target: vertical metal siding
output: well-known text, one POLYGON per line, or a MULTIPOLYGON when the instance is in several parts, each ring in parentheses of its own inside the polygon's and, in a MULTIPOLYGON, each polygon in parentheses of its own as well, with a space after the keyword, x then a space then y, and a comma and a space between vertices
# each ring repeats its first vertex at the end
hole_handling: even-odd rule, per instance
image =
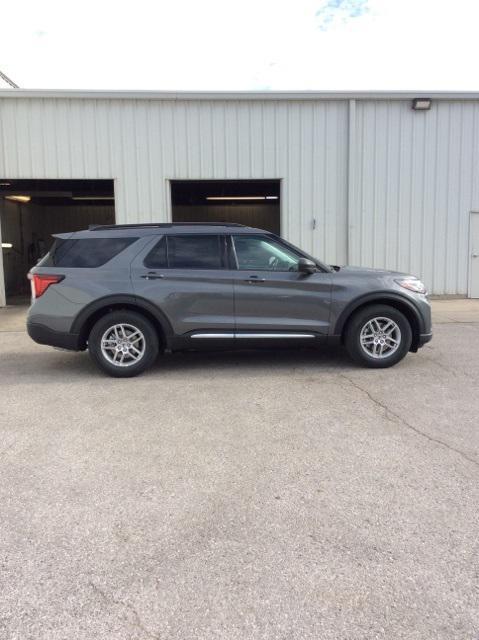
POLYGON ((211 100, 64 99, 21 98, 0 100, 0 178, 114 178, 117 222, 168 221, 171 211, 168 179, 236 179, 281 178, 281 219, 283 236, 326 261, 396 269, 415 273, 423 278, 434 293, 467 293, 469 210, 479 208, 479 101, 434 101, 430 112, 413 112, 409 100, 356 100, 350 119, 348 99, 289 100, 211 100))
POLYGON ((393 269, 418 274, 435 294, 463 294, 467 293, 468 256, 468 223, 470 210, 479 208, 479 141, 478 137, 479 103, 463 101, 435 101, 428 112, 414 112, 409 101, 358 101, 356 109, 357 142, 354 151, 354 178, 356 207, 350 213, 355 231, 350 260, 361 265, 393 269))
POLYGON ((1 137, 0 176, 12 178, 114 178, 117 222, 165 221, 170 215, 168 179, 244 179, 277 178, 282 180, 282 221, 283 235, 324 259, 336 262, 346 261, 346 195, 344 187, 347 163, 347 130, 348 106, 346 101, 264 101, 197 101, 45 99, 0 100, 1 137), (313 232, 313 218, 317 219, 317 229, 313 232))

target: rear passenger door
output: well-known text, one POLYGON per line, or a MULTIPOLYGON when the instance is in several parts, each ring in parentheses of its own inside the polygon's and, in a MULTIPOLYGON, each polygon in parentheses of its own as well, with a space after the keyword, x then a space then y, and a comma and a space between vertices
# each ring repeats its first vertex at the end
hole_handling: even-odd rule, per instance
POLYGON ((152 242, 132 263, 131 276, 135 294, 153 303, 167 316, 175 334, 179 336, 195 332, 219 330, 234 333, 233 275, 229 268, 226 237, 220 234, 186 234, 166 234, 152 242))

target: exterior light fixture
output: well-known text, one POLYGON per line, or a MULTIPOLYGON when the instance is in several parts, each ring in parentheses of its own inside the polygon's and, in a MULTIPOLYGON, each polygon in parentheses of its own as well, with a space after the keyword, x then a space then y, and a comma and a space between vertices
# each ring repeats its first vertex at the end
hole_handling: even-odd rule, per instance
POLYGON ((30 202, 31 198, 30 196, 22 195, 7 195, 9 196, 5 196, 5 199, 10 201, 22 203, 26 203, 30 202))
POLYGON ((205 200, 214 201, 244 201, 273 200, 277 200, 279 196, 208 196, 205 200))
POLYGON ((414 98, 412 102, 412 109, 418 111, 422 111, 429 110, 431 107, 431 99, 429 98, 414 98))
POLYGON ((12 249, 13 247, 12 243, 2 242, 1 245, 2 249, 12 249))

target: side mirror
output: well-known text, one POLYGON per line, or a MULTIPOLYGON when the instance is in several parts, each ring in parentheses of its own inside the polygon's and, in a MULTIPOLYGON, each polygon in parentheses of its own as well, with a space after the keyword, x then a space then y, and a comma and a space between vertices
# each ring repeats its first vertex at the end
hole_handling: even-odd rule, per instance
POLYGON ((298 261, 298 271, 302 273, 309 274, 315 273, 317 271, 317 267, 315 263, 311 260, 304 258, 300 258, 298 261))

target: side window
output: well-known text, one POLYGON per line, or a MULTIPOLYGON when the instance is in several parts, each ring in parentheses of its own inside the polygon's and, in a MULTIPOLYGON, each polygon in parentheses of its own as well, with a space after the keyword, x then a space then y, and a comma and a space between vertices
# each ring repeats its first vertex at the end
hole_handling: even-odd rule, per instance
POLYGON ((167 268, 167 247, 166 236, 163 236, 159 241, 148 254, 144 260, 144 264, 147 268, 154 269, 158 269, 167 268))
POLYGON ((137 240, 137 238, 125 237, 117 238, 84 238, 68 240, 57 239, 49 252, 38 264, 40 266, 50 266, 70 268, 95 268, 105 264, 137 240))
POLYGON ((242 235, 240 236, 233 236, 233 239, 239 270, 285 271, 298 271, 298 261, 300 256, 295 253, 273 239, 267 237, 242 235))
POLYGON ((156 269, 166 268, 187 269, 223 269, 225 264, 224 236, 194 234, 196 235, 164 235, 146 257, 144 263, 146 267, 156 269))
POLYGON ((222 238, 216 235, 169 235, 167 240, 168 244, 168 268, 212 269, 223 269, 223 263, 222 238))

